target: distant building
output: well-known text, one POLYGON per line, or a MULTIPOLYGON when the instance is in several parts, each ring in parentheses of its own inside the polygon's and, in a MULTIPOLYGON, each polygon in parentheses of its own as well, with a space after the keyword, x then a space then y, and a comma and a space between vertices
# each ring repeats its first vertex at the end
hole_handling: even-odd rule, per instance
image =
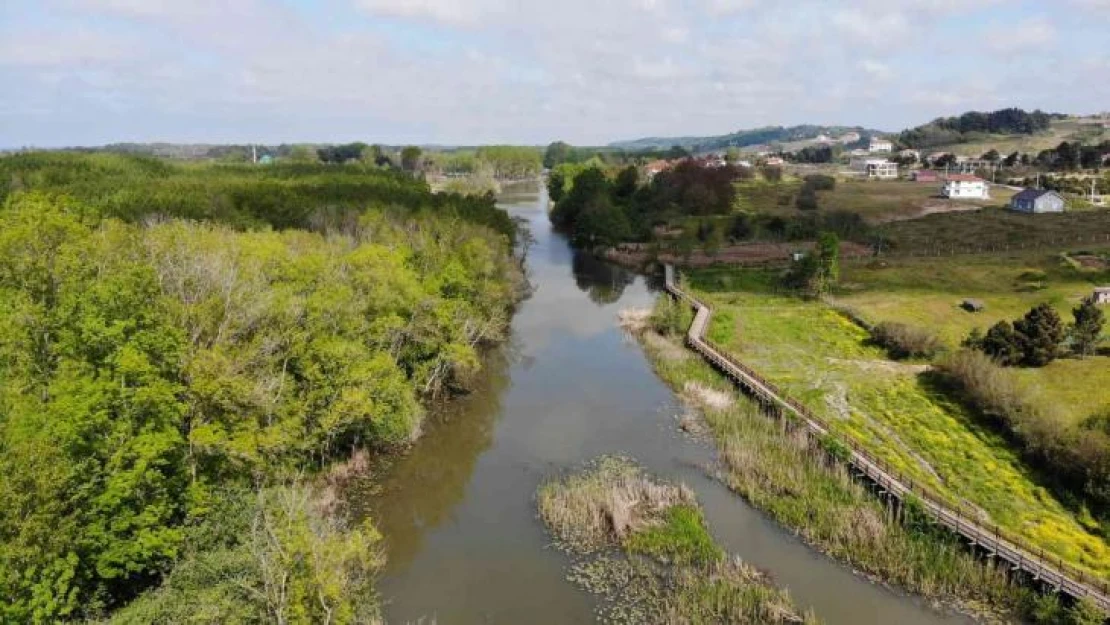
POLYGON ((770 157, 765 160, 766 165, 771 166, 781 166, 785 164, 784 158, 778 157, 770 157))
POLYGON ((670 162, 663 160, 657 160, 651 162, 644 166, 644 174, 648 181, 658 174, 670 168, 671 164, 670 162))
POLYGON ((854 132, 849 132, 842 135, 837 139, 841 144, 853 143, 860 140, 860 133, 852 131, 854 132))
POLYGON ((264 165, 269 165, 273 163, 274 159, 272 155, 267 154, 262 156, 258 158, 258 163, 264 165))
POLYGON ((850 168, 855 171, 859 172, 868 178, 881 179, 893 179, 898 177, 898 169, 897 164, 886 159, 870 158, 852 158, 850 161, 850 168))
POLYGON ((834 142, 828 135, 824 134, 820 134, 813 140, 817 143, 826 144, 834 142))
POLYGON ((935 170, 917 170, 912 173, 912 179, 917 182, 926 183, 939 183, 941 180, 941 176, 939 172, 935 170))
POLYGON ((981 159, 962 156, 958 156, 955 163, 948 168, 952 173, 967 174, 972 174, 980 170, 988 170, 995 166, 993 162, 981 159))
POLYGON ((1103 286, 1101 287, 1096 287, 1092 296, 1092 298, 1096 304, 1110 304, 1110 286, 1103 286))
POLYGON ((963 174, 954 174, 945 178, 941 193, 943 197, 954 199, 989 199, 989 188, 986 181, 976 176, 963 174))
POLYGON ((1059 213, 1065 211, 1065 200, 1059 193, 1049 190, 1026 189, 1013 196, 1008 207, 1014 211, 1029 213, 1059 213))
POLYGON ((891 141, 875 137, 871 137, 869 143, 869 151, 873 153, 890 153, 893 149, 893 144, 891 141))
POLYGON ((905 158, 911 157, 916 160, 920 160, 921 155, 918 150, 910 149, 904 149, 899 152, 899 156, 905 158))

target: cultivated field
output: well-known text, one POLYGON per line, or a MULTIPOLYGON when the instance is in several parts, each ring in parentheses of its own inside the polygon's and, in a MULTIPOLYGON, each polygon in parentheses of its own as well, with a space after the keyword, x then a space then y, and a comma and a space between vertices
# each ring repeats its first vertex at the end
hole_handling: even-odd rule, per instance
MULTIPOLYGON (((908 475, 958 500, 966 501, 969 509, 1070 562, 1106 576, 1110 574, 1110 545, 1094 533, 1093 521, 1069 509, 1037 481, 1010 444, 937 388, 923 364, 890 361, 883 350, 870 345, 865 331, 829 305, 773 294, 769 274, 750 271, 708 270, 691 273, 689 283, 717 309, 710 337, 827 420, 836 431, 854 438, 908 475)), ((845 297, 877 320, 885 318, 883 298, 898 298, 902 293, 878 278, 866 285, 868 276, 846 267, 844 280, 866 286, 845 297)), ((987 305, 1000 317, 1023 308, 1020 299, 1003 304, 990 297, 987 305)), ((930 286, 921 274, 908 270, 899 278, 887 278, 905 286, 923 279, 917 290, 928 292, 930 286)), ((912 296, 907 296, 887 311, 901 315, 914 308, 912 296)), ((947 292, 937 285, 935 301, 947 306, 955 291, 947 292)), ((1061 300, 1071 297, 1069 287, 1060 286, 1061 300)), ((959 336, 961 327, 947 331, 951 340, 959 336)), ((959 278, 945 286, 961 291, 959 278)), ((1092 369, 1107 358, 1090 359, 1092 369)), ((914 310, 924 321, 932 318, 914 310)))

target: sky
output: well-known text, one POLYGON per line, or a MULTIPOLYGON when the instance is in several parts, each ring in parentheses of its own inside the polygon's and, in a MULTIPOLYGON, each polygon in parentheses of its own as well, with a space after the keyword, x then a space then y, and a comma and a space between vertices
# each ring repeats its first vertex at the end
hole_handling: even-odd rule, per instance
POLYGON ((558 139, 585 146, 647 136, 712 135, 765 125, 836 124, 895 130, 965 111, 1018 107, 1087 114, 1110 108, 1110 0, 850 0, 562 0, 539 2, 515 0, 0 0, 0 147, 96 145, 121 141, 223 143, 348 142, 462 145, 501 143, 542 145, 558 139))

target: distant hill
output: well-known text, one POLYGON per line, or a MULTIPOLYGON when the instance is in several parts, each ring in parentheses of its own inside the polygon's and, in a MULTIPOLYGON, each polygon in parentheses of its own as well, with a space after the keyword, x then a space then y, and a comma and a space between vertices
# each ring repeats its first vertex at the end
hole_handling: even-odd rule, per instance
POLYGON ((885 134, 880 131, 857 126, 825 126, 808 124, 789 127, 772 126, 743 130, 724 135, 695 137, 651 137, 610 143, 609 147, 633 151, 638 150, 665 149, 677 145, 694 152, 721 150, 733 147, 741 148, 771 143, 785 143, 812 140, 823 134, 834 138, 849 132, 859 133, 862 137, 885 134))
POLYGON ((1048 113, 1038 110, 1027 112, 1018 108, 1008 108, 989 112, 969 111, 957 116, 936 119, 926 124, 905 130, 898 137, 898 144, 913 148, 926 148, 973 142, 988 136, 1031 135, 1049 130, 1052 121, 1066 119, 1066 115, 1055 113, 1048 113))

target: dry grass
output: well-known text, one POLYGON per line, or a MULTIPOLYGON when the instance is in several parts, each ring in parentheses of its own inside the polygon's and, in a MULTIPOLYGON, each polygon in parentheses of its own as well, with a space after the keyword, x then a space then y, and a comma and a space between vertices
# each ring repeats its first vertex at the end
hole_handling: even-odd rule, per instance
POLYGON ((686 487, 660 483, 652 480, 632 461, 624 458, 607 456, 597 460, 589 470, 558 480, 546 483, 539 489, 538 500, 540 515, 561 546, 578 553, 591 553, 600 549, 617 545, 633 532, 658 523, 663 513, 671 506, 694 503, 694 494, 686 487))
POLYGON ((622 329, 632 333, 639 333, 649 327, 651 320, 652 310, 648 308, 632 308, 619 311, 617 316, 618 324, 622 329))
POLYGON ((682 396, 689 402, 699 407, 723 410, 732 406, 736 400, 733 393, 718 390, 699 382, 688 381, 683 385, 682 396))

